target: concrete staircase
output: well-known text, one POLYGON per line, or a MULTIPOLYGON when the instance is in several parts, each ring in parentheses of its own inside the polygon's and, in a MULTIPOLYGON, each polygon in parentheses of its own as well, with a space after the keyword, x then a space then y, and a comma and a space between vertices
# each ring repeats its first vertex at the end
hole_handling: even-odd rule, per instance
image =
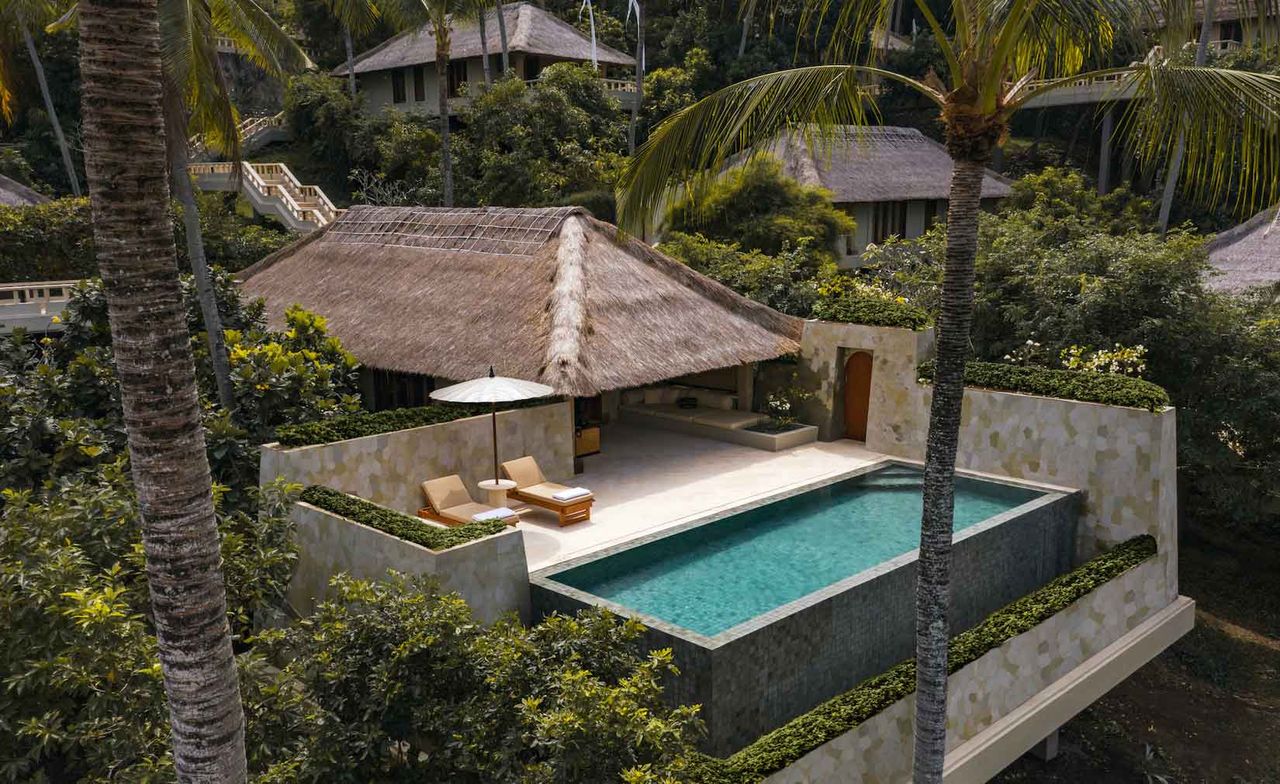
MULTIPOLYGON (((242 154, 248 155, 271 143, 290 140, 291 135, 286 125, 283 112, 274 115, 249 117, 242 120, 238 126, 242 154)), ((202 137, 193 135, 189 140, 189 152, 192 160, 202 162, 212 159, 214 153, 207 148, 202 137)))
POLYGON ((257 213, 276 217, 286 226, 296 231, 307 232, 326 226, 336 218, 339 212, 319 187, 301 184, 285 164, 243 162, 238 166, 230 162, 203 162, 190 164, 189 171, 198 187, 204 190, 238 192, 246 198, 257 213))

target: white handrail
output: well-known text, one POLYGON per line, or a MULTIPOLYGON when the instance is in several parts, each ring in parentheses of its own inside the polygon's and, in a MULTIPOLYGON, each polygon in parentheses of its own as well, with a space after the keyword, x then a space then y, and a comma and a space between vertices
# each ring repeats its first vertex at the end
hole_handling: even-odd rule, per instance
MULTIPOLYGON (((276 162, 242 162, 240 170, 242 185, 266 199, 276 200, 284 210, 301 222, 324 226, 336 219, 340 212, 318 186, 301 184, 293 173, 285 164, 276 162)), ((229 162, 190 163, 189 172, 195 176, 224 176, 230 178, 235 172, 234 164, 229 162)))

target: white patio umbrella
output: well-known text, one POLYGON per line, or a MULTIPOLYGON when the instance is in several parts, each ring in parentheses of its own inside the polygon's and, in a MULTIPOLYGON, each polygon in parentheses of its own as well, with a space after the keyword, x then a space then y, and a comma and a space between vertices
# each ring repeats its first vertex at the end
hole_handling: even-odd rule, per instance
POLYGON ((431 399, 448 402, 474 404, 487 403, 491 405, 494 479, 495 483, 499 482, 497 433, 496 422, 496 407, 498 403, 517 401, 551 396, 555 394, 550 386, 514 378, 496 376, 491 366, 488 376, 478 378, 435 390, 430 395, 431 399))

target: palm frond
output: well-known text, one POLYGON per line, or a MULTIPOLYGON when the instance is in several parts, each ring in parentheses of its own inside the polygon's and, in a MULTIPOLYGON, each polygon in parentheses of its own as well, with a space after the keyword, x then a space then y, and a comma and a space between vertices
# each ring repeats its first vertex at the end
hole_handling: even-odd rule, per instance
POLYGON ((993 0, 989 18, 998 28, 995 38, 996 59, 1006 64, 1014 74, 1036 73, 1042 79, 1076 74, 1089 65, 1102 65, 1113 53, 1118 43, 1131 44, 1139 34, 1130 0, 993 0))
POLYGON ((335 19, 353 35, 363 35, 373 30, 380 16, 378 7, 368 0, 325 0, 325 5, 329 8, 335 19))
POLYGON ((206 145, 225 153, 235 161, 239 156, 238 117, 219 63, 211 8, 206 0, 164 0, 159 5, 162 58, 166 77, 175 87, 182 99, 190 132, 204 136, 206 145))
POLYGON ((17 114, 17 67, 15 59, 19 50, 18 32, 7 24, 1 23, 8 20, 0 19, 0 119, 6 124, 12 124, 17 114))
POLYGON ((298 45, 255 0, 212 0, 211 7, 213 27, 219 34, 231 38, 245 55, 268 74, 279 77, 286 74, 299 72, 313 66, 312 62, 298 45))
POLYGON ((878 113, 869 92, 859 79, 866 73, 901 80, 940 104, 942 98, 936 91, 916 81, 868 66, 830 66, 802 68, 766 74, 725 88, 667 118, 637 151, 618 183, 619 224, 631 230, 644 229, 652 216, 674 190, 694 185, 703 175, 717 173, 731 157, 748 152, 790 130, 803 130, 807 141, 819 141, 837 125, 863 126, 878 113))
POLYGON ((1235 210, 1245 214, 1280 199, 1280 83, 1280 76, 1174 64, 1164 61, 1132 65, 1134 96, 1119 128, 1143 166, 1156 167, 1180 144, 1185 143, 1185 155, 1181 172, 1181 187, 1191 198, 1206 204, 1219 204, 1235 192, 1235 210))

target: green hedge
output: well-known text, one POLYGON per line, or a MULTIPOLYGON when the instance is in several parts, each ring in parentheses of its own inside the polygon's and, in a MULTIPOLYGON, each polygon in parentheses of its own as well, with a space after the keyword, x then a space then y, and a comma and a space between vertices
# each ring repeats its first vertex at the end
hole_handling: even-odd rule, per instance
POLYGON ((311 485, 302 492, 300 500, 332 513, 435 551, 444 550, 504 531, 508 526, 502 521, 471 522, 457 527, 440 528, 419 519, 378 505, 371 502, 325 486, 311 485))
MULTIPOLYGON (((990 362, 971 362, 966 364, 965 381, 966 386, 1144 409, 1157 411, 1170 405, 1168 393, 1161 387, 1147 381, 1114 374, 1013 365, 990 362)), ((933 378, 933 364, 931 360, 919 367, 919 379, 925 383, 933 378)))
MULTIPOLYGON (((908 660, 879 675, 873 677, 760 738, 728 758, 701 757, 696 763, 694 780, 706 784, 753 784, 790 764, 822 744, 844 734, 915 691, 915 660, 908 660)), ((1157 546, 1153 536, 1143 535, 1127 541, 988 616, 976 626, 955 636, 949 644, 949 672, 953 673, 1015 637, 1030 630, 1104 584, 1155 555, 1157 546)))
MULTIPOLYGON (((277 429, 277 442, 289 448, 321 444, 443 423, 491 412, 491 407, 482 405, 434 404, 422 407, 394 409, 377 412, 362 412, 301 424, 283 426, 277 429)), ((553 401, 548 398, 498 406, 499 411, 547 404, 553 401)))
POLYGON ((929 324, 929 316, 925 310, 906 301, 895 298, 890 292, 880 290, 847 274, 839 274, 825 281, 819 286, 817 299, 812 307, 812 317, 823 320, 872 326, 893 327, 920 330, 929 324))
POLYGON ((30 206, 11 207, 0 206, 0 282, 16 282, 70 280, 93 277, 98 274, 94 250, 89 203, 88 198, 65 198, 30 206))

